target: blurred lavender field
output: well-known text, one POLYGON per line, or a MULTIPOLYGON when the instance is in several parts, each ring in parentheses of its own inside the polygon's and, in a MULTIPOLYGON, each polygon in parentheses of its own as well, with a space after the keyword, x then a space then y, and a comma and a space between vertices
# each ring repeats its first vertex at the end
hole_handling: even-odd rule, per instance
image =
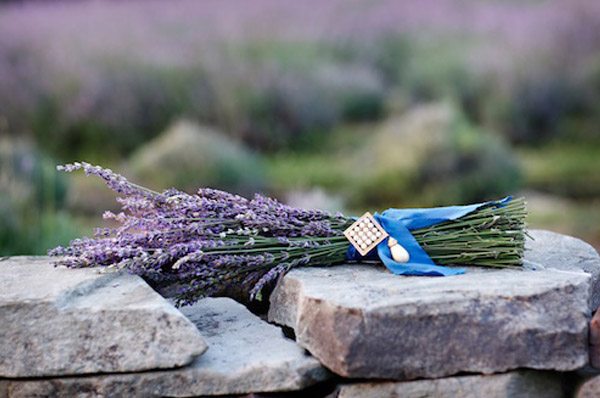
POLYGON ((98 1, 0 2, 0 211, 8 216, 0 218, 0 254, 38 252, 79 233, 89 233, 88 224, 97 224, 101 209, 111 206, 112 197, 96 184, 77 177, 66 179, 52 172, 53 163, 83 159, 104 163, 156 188, 210 186, 248 194, 259 189, 293 203, 351 212, 393 206, 426 206, 485 199, 519 192, 529 197, 533 224, 572 233, 600 244, 600 129, 600 3, 591 0, 503 1, 448 0, 396 1, 241 1, 98 1))

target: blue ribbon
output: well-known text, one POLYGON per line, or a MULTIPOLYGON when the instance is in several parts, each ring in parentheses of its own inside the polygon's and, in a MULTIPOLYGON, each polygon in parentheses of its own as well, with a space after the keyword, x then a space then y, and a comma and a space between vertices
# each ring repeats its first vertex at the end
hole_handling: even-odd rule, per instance
MULTIPOLYGON (((386 239, 377 246, 377 256, 392 273, 399 275, 426 276, 446 276, 463 274, 465 269, 455 269, 436 265, 433 261, 420 246, 410 231, 416 229, 424 228, 441 223, 457 219, 483 207, 492 206, 504 206, 512 200, 510 196, 500 200, 462 206, 453 206, 424 209, 388 209, 381 214, 375 213, 374 218, 379 222, 386 232, 408 251, 410 258, 407 263, 399 263, 393 260, 386 239)), ((347 253, 347 259, 360 261, 362 258, 351 244, 347 253)), ((373 258, 376 252, 372 251, 365 258, 373 258)))

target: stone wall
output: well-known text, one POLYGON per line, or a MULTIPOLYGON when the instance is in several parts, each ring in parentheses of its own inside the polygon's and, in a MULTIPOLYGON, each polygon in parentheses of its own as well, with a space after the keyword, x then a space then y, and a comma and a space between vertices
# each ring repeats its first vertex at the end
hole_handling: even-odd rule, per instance
POLYGON ((600 313, 592 318, 600 302, 600 258, 591 246, 574 238, 545 231, 531 231, 534 240, 528 242, 525 270, 495 270, 472 268, 464 275, 440 278, 391 276, 383 267, 360 265, 295 269, 281 280, 271 296, 268 315, 257 316, 240 304, 228 298, 208 298, 179 311, 136 276, 85 269, 55 268, 47 257, 17 257, 0 260, 0 397, 143 397, 234 396, 297 397, 433 397, 600 397, 600 332, 600 313))

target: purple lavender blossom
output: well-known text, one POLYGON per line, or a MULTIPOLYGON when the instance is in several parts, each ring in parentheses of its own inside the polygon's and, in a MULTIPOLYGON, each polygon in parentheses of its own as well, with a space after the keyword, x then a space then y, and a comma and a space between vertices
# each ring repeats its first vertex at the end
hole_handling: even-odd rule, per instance
POLYGON ((119 224, 116 228, 98 228, 94 238, 75 239, 67 248, 59 247, 50 251, 49 255, 58 256, 56 263, 70 267, 85 267, 98 266, 126 270, 143 277, 151 283, 169 283, 178 287, 176 297, 178 304, 190 304, 202 297, 227 294, 233 291, 240 291, 248 298, 260 298, 263 290, 292 267, 306 265, 310 260, 313 265, 343 262, 348 244, 341 232, 352 221, 341 215, 332 215, 327 212, 294 208, 259 194, 251 200, 225 192, 205 188, 192 195, 173 189, 158 193, 132 183, 108 169, 82 162, 57 167, 68 172, 84 170, 87 175, 94 175, 103 179, 108 187, 122 196, 118 199, 123 211, 117 214, 105 212, 103 217, 119 224))
MULTIPOLYGON (((354 219, 317 210, 305 210, 284 205, 274 199, 257 195, 252 200, 213 189, 202 189, 192 195, 172 189, 157 193, 132 183, 110 170, 84 163, 76 163, 58 168, 67 171, 84 170, 87 174, 101 177, 110 188, 122 195, 118 200, 122 207, 121 214, 105 213, 105 217, 117 223, 117 228, 100 229, 93 238, 76 239, 66 248, 58 247, 49 253, 58 257, 55 263, 73 267, 105 267, 128 271, 141 276, 158 289, 165 285, 175 287, 177 304, 188 305, 205 296, 228 295, 238 299, 261 299, 263 292, 291 268, 303 266, 327 266, 344 262, 349 244, 342 232, 353 223, 354 219)), ((524 199, 516 199, 507 204, 483 206, 460 221, 439 224, 410 231, 416 240, 436 262, 444 265, 457 264, 496 267, 515 267, 521 265, 524 247, 526 206, 524 199), (464 242, 465 233, 473 238, 464 242), (483 231, 479 237, 474 231, 483 231)))

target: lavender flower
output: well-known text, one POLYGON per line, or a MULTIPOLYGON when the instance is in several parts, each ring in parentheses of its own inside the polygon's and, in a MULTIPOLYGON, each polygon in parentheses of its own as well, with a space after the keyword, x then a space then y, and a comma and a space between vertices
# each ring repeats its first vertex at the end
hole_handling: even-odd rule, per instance
MULTIPOLYGON (((73 267, 87 267, 96 266, 127 270, 144 278, 155 287, 174 286, 177 304, 188 305, 205 296, 226 295, 244 299, 261 299, 263 292, 291 268, 308 265, 327 266, 344 262, 349 244, 342 232, 353 222, 352 218, 316 210, 306 210, 287 206, 271 198, 258 195, 250 199, 212 189, 202 189, 192 195, 172 189, 157 193, 134 184, 110 170, 84 163, 75 163, 58 168, 67 171, 84 170, 87 174, 99 176, 112 189, 123 196, 118 199, 123 211, 117 214, 105 213, 105 217, 119 224, 117 228, 99 229, 93 238, 76 239, 66 248, 60 247, 50 251, 50 255, 59 256, 55 263, 73 267)), ((483 206, 463 218, 410 231, 420 245, 438 264, 457 264, 493 267, 512 267, 521 265, 525 239, 524 226, 526 211, 524 199, 516 199, 507 204, 483 206)))
POLYGON ((192 195, 173 189, 158 193, 132 183, 108 169, 82 162, 57 167, 68 172, 84 170, 87 175, 94 175, 103 179, 108 187, 122 196, 117 199, 123 209, 119 214, 105 212, 103 217, 119 224, 116 228, 98 228, 93 238, 76 239, 66 248, 59 247, 49 252, 52 256, 62 256, 55 262, 70 267, 100 266, 127 270, 143 277, 151 283, 165 281, 178 286, 176 296, 178 304, 190 304, 202 297, 223 294, 234 289, 253 299, 261 297, 261 291, 273 281, 293 267, 303 265, 310 261, 314 264, 330 264, 343 261, 347 247, 347 242, 341 232, 350 220, 340 215, 333 216, 326 212, 294 208, 259 194, 250 199, 217 190, 204 188, 192 195))

